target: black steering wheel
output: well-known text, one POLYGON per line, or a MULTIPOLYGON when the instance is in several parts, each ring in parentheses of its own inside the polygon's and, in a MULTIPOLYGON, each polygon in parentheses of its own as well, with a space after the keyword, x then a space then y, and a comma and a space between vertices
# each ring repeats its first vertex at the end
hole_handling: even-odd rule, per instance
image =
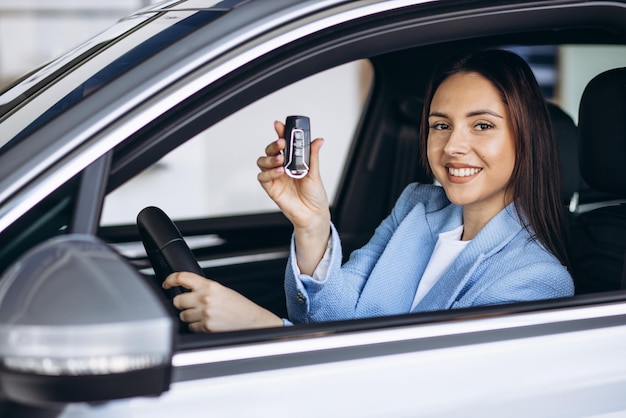
MULTIPOLYGON (((193 254, 176 226, 168 216, 160 208, 150 206, 143 209, 137 216, 137 224, 143 244, 154 271, 157 284, 159 288, 167 276, 174 272, 186 271, 195 273, 204 277, 204 274, 193 254)), ((173 299, 176 295, 189 290, 181 287, 177 287, 164 291, 169 299, 173 299)), ((188 324, 181 322, 181 330, 188 330, 188 324)), ((176 309, 172 306, 173 310, 177 313, 176 309)))

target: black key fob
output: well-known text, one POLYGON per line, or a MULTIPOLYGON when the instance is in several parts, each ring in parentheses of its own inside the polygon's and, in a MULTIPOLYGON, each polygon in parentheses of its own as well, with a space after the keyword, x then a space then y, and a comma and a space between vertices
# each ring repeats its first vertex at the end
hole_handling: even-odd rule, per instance
POLYGON ((303 177, 309 172, 310 150, 311 137, 310 134, 310 121, 308 117, 304 116, 287 116, 285 124, 285 135, 286 145, 284 153, 285 157, 284 162, 285 171, 288 176, 298 179, 303 177))

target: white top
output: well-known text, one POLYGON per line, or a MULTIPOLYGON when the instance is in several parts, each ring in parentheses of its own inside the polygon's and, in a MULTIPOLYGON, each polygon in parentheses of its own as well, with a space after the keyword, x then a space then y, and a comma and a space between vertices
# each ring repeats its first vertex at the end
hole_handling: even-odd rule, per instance
POLYGON ((445 232, 439 234, 438 239, 428 264, 420 281, 410 310, 412 311, 456 259, 461 252, 471 241, 460 241, 463 231, 463 224, 461 226, 453 230, 445 232))
MULTIPOLYGON (((463 231, 463 224, 456 229, 438 234, 438 239, 428 264, 418 286, 411 308, 411 312, 450 266, 462 251, 471 241, 460 241, 463 231)), ((330 264, 331 244, 330 238, 324 255, 315 270, 312 277, 318 281, 322 281, 326 275, 330 264)))

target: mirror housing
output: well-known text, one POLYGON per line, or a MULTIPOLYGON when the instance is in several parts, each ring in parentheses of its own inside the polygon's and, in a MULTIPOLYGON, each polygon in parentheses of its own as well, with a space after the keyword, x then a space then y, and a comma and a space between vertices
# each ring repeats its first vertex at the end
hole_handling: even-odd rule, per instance
POLYGON ((169 389, 174 335, 174 322, 159 295, 149 283, 119 255, 96 237, 85 235, 68 235, 50 240, 25 253, 0 279, 0 392, 4 398, 25 404, 90 402, 149 395, 158 395, 169 389))

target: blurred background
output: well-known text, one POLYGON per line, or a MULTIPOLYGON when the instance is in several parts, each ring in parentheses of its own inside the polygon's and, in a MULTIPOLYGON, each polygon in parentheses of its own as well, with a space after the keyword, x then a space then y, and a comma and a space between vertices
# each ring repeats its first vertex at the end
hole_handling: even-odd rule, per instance
POLYGON ((133 11, 156 2, 148 0, 107 0, 103 1, 81 0, 0 0, 0 86, 26 72, 60 55, 76 45, 111 26, 120 18, 133 11))

